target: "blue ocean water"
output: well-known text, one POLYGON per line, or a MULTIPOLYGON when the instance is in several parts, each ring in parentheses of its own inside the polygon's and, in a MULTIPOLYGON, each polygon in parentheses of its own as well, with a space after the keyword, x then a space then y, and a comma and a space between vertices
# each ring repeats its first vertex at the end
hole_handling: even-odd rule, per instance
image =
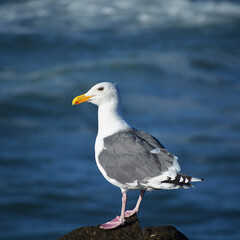
MULTIPOLYGON (((27 0, 23 1, 11 0, 1 0, 0 5, 0 239, 6 240, 55 239, 79 226, 96 225, 111 219, 119 214, 121 205, 121 192, 106 181, 98 170, 94 158, 94 144, 97 131, 97 108, 89 103, 71 107, 71 102, 74 97, 85 92, 97 82, 108 81, 117 83, 122 95, 123 113, 128 122, 138 129, 146 131, 158 138, 169 151, 178 156, 183 173, 204 178, 204 182, 195 184, 196 189, 167 191, 154 191, 146 194, 140 210, 139 217, 142 226, 163 225, 173 225, 192 240, 212 239, 211 240, 240 239, 240 97, 240 5, 238 1, 207 1, 174 0, 170 1, 156 0, 151 1, 137 0, 86 0, 27 0)), ((137 200, 138 191, 129 192, 128 209, 132 208, 137 200)))

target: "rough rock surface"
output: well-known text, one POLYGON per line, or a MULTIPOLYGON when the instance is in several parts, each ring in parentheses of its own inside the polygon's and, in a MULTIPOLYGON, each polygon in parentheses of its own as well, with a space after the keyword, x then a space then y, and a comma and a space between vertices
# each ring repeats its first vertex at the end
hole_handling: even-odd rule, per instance
POLYGON ((135 215, 127 219, 125 225, 113 230, 105 230, 100 228, 100 225, 94 226, 81 227, 59 238, 58 240, 189 240, 185 235, 178 231, 175 227, 171 226, 167 226, 147 227, 142 230, 138 219, 136 215, 135 215))

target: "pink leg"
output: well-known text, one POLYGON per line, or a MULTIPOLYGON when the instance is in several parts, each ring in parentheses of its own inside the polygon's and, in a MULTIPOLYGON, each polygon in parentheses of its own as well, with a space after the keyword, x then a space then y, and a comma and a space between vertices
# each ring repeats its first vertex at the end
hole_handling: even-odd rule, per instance
POLYGON ((122 202, 121 215, 120 217, 118 216, 112 220, 108 222, 101 225, 100 228, 107 229, 112 229, 124 224, 125 219, 124 218, 125 209, 126 209, 127 196, 126 192, 123 192, 122 195, 122 202))
POLYGON ((129 217, 133 215, 138 213, 141 202, 145 193, 145 191, 143 190, 141 190, 137 203, 134 209, 133 210, 129 210, 125 212, 124 216, 127 217, 129 217))

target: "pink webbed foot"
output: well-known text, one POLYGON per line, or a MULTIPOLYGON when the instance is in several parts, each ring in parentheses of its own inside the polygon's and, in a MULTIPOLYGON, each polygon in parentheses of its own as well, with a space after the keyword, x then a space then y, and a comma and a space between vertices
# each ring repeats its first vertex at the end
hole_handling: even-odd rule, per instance
POLYGON ((137 214, 137 211, 133 209, 134 210, 129 210, 124 213, 124 217, 128 218, 129 217, 134 216, 132 215, 137 214))
POLYGON ((118 215, 117 217, 110 221, 101 225, 100 228, 105 229, 113 229, 118 227, 119 226, 124 224, 124 218, 122 221, 118 215))

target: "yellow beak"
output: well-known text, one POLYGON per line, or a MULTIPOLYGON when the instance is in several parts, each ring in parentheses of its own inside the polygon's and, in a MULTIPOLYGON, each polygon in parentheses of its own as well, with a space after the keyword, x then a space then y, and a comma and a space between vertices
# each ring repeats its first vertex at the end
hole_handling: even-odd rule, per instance
POLYGON ((78 96, 73 99, 72 104, 72 105, 76 105, 87 101, 92 97, 90 96, 84 96, 87 94, 83 94, 83 95, 78 96))

